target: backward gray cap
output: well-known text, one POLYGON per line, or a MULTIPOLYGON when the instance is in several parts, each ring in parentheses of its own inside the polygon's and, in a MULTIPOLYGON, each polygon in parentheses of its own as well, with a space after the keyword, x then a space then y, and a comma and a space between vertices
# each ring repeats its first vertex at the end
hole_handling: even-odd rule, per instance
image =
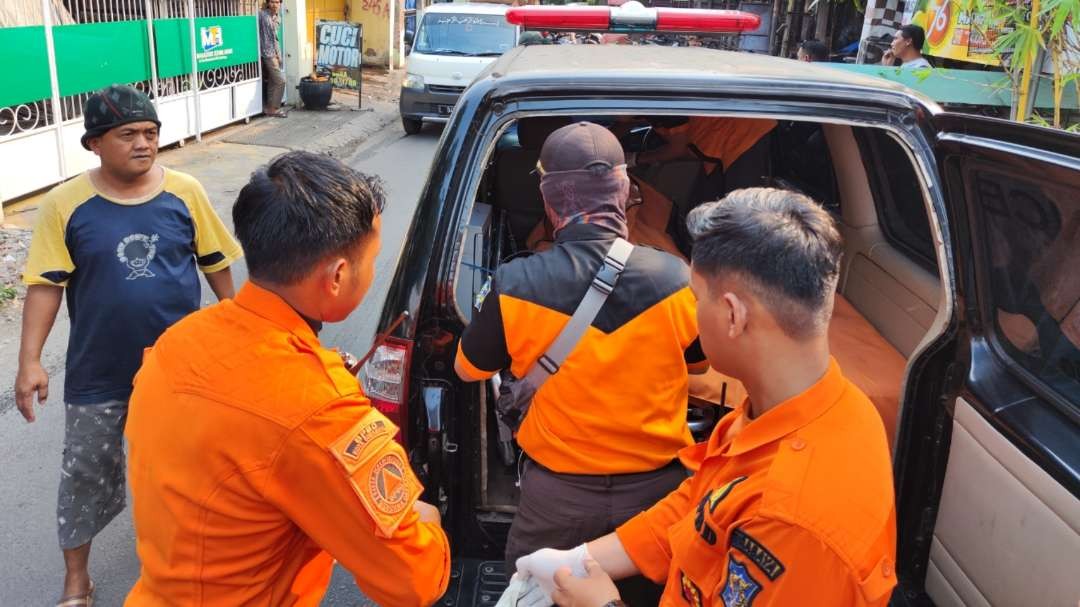
POLYGON ((624 151, 618 140, 608 129, 591 122, 577 122, 554 131, 546 140, 541 151, 540 160, 542 168, 546 172, 581 170, 597 164, 606 164, 610 169, 625 163, 624 151))

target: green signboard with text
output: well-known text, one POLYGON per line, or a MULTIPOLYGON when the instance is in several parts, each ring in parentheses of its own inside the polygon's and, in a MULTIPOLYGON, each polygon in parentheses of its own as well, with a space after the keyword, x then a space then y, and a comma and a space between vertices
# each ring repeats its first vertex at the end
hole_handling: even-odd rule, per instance
MULTIPOLYGON (((204 71, 259 61, 257 22, 254 16, 201 17, 195 20, 196 48, 196 58, 199 71, 204 71)), ((191 61, 190 21, 186 19, 163 19, 154 21, 159 79, 191 73, 191 61)))

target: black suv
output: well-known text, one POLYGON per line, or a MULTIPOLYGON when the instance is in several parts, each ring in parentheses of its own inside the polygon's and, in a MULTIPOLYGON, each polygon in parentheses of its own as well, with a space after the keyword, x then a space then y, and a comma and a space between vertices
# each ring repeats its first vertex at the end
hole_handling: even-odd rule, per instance
MULTIPOLYGON (((496 265, 520 251, 544 214, 534 167, 542 140, 534 126, 552 116, 614 124, 619 117, 645 116, 652 120, 715 115, 778 121, 756 170, 761 184, 798 189, 813 196, 834 213, 847 243, 838 292, 850 306, 851 339, 834 344, 834 351, 862 361, 860 386, 874 398, 892 435, 899 528, 897 605, 1073 605, 1080 596, 1080 275, 1080 136, 946 111, 901 85, 790 60, 701 49, 624 46, 530 46, 506 54, 466 90, 443 135, 379 322, 383 331, 406 309, 410 314, 365 369, 365 390, 403 429, 402 439, 430 500, 442 507, 457 561, 454 582, 443 603, 494 604, 504 582, 499 563, 517 499, 514 445, 493 415, 491 384, 462 384, 452 371, 456 345, 479 290, 496 265)), ((678 161, 636 172, 671 200, 677 217, 689 210, 701 162, 678 161)), ((645 125, 623 139, 628 151, 658 146, 658 134, 645 125)), ((688 244, 673 220, 669 235, 683 249, 688 244)))

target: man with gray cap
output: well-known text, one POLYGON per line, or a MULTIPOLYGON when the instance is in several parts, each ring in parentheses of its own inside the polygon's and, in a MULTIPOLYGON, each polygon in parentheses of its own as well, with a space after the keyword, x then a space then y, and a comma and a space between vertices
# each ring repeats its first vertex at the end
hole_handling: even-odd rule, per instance
MULTIPOLYGON (((516 436, 523 453, 520 501, 507 543, 508 572, 514 571, 516 558, 543 547, 571 548, 598 534, 607 533, 660 499, 687 477, 675 454, 693 441, 686 422, 688 371, 702 372, 708 367, 699 343, 694 298, 689 288, 689 267, 679 258, 645 246, 633 248, 606 299, 579 341, 537 391, 516 436)), ((593 285, 616 239, 627 237, 626 212, 629 184, 622 147, 609 130, 586 121, 559 128, 545 141, 537 168, 546 212, 555 230, 555 247, 502 265, 497 271, 461 339, 455 366, 464 381, 481 381, 506 368, 520 379, 544 356, 593 285)))
POLYGON ((65 437, 57 511, 60 546, 64 554, 66 577, 60 605, 67 607, 92 604, 94 588, 87 569, 91 541, 125 506, 123 432, 133 380, 145 350, 174 322, 200 307, 201 295, 197 269, 202 271, 218 299, 232 298, 234 290, 229 265, 242 254, 239 246, 215 213, 202 187, 193 177, 156 165, 160 123, 150 99, 132 87, 113 85, 89 97, 84 107, 85 132, 81 144, 100 158, 100 166, 53 188, 41 203, 23 278, 28 287, 24 309, 18 373, 15 386, 17 407, 28 422, 35 422, 34 399, 43 405, 49 393, 49 377, 41 362, 41 353, 66 290, 70 325, 64 386, 65 437))

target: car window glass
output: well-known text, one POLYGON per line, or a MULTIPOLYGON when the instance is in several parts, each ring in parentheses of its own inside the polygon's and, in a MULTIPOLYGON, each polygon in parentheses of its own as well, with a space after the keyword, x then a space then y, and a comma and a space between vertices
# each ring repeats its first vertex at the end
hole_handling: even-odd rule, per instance
POLYGON ((422 53, 467 56, 499 55, 511 48, 514 44, 515 29, 500 15, 463 14, 449 13, 428 13, 423 19, 413 51, 422 53))
POLYGON ((777 130, 774 145, 773 155, 775 159, 774 176, 778 186, 797 190, 811 197, 836 215, 840 214, 840 204, 835 173, 827 142, 821 124, 810 122, 781 122, 777 130))
POLYGON ((972 165, 965 172, 965 179, 983 222, 983 254, 988 261, 991 305, 998 340, 1018 363, 1073 403, 1080 406, 1080 280, 1076 277, 1080 269, 1080 190, 1047 180, 1006 172, 998 167, 972 165))
POLYGON ((936 275, 938 271, 934 243, 918 175, 910 158, 903 148, 884 131, 878 129, 860 128, 860 143, 874 195, 880 226, 886 239, 901 252, 936 275))

